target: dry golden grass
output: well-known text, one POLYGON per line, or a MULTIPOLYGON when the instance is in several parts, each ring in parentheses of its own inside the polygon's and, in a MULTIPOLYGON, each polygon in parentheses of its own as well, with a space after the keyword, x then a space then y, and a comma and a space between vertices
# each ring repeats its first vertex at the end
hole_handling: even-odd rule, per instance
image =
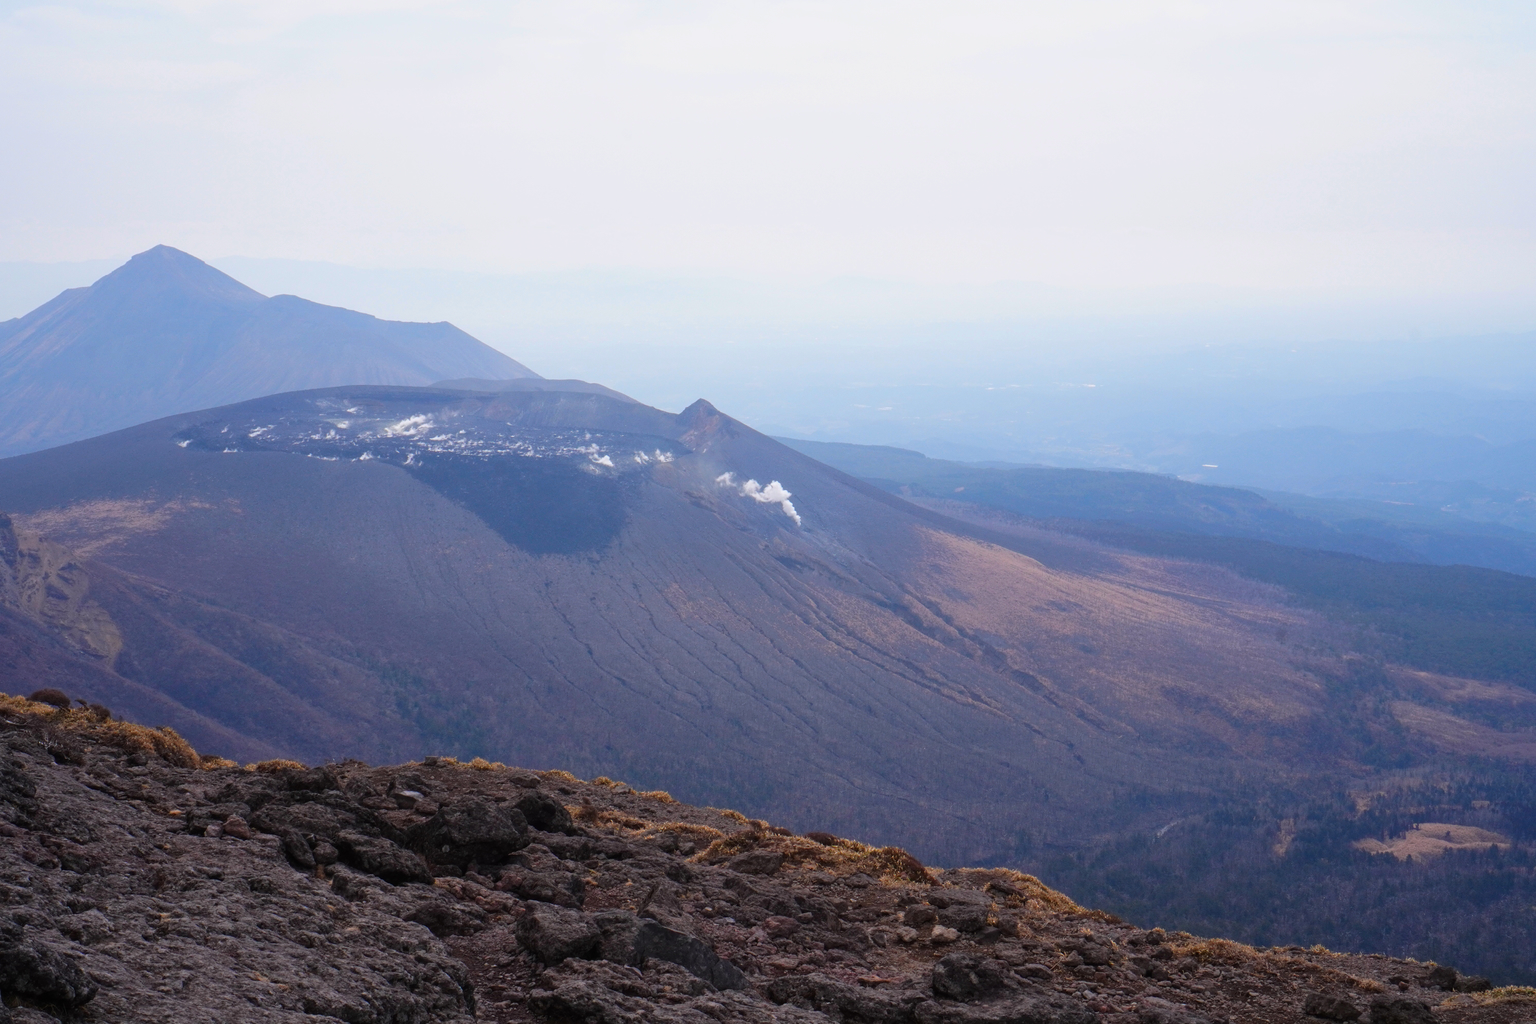
POLYGON ((1214 938, 1173 944, 1171 948, 1175 955, 1191 957, 1202 963, 1221 963, 1233 965, 1244 965, 1264 955, 1254 947, 1226 939, 1214 938))
POLYGON ((639 838, 648 838, 665 835, 674 835, 683 840, 692 842, 698 845, 707 846, 725 835, 722 831, 708 826, 682 822, 667 822, 658 824, 651 824, 640 832, 639 838))
POLYGON ((73 732, 132 753, 155 754, 176 767, 191 768, 217 767, 204 761, 190 745, 169 727, 155 728, 114 720, 103 720, 91 709, 63 709, 31 701, 23 697, 0 694, 0 713, 30 719, 39 723, 73 732))
POLYGON ((975 869, 958 869, 950 873, 961 877, 970 885, 979 888, 995 883, 993 890, 1004 904, 1025 909, 1086 916, 1096 919, 1104 919, 1111 916, 1084 908, 1064 894, 1048 887, 1034 876, 1004 868, 979 868, 975 869), (1017 895, 1005 895, 1001 886, 1017 891, 1017 895))
POLYGON ((307 766, 299 762, 288 759, 272 759, 247 765, 245 770, 268 774, 274 774, 291 770, 305 770, 307 766))
POLYGON ((535 773, 543 780, 552 782, 581 783, 581 780, 568 771, 556 769, 535 773))
POLYGON ((837 839, 831 844, 824 844, 779 830, 750 828, 717 838, 693 858, 702 862, 718 862, 754 849, 772 850, 785 856, 785 866, 809 870, 822 870, 837 875, 866 874, 890 883, 915 882, 921 884, 935 884, 936 879, 914 856, 897 847, 873 847, 853 840, 837 839))
POLYGON ((1471 1000, 1479 1005, 1486 1005, 1510 1002, 1536 1002, 1536 988, 1524 986, 1506 986, 1482 992, 1470 994, 1471 1000))
POLYGON ((678 802, 665 790, 642 791, 638 795, 643 798, 654 800, 664 804, 674 804, 678 802))

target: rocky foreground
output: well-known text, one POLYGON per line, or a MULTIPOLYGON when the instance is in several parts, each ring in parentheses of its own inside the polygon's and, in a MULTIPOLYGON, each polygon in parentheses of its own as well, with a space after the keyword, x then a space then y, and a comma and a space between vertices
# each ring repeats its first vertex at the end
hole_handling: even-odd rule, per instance
POLYGON ((1494 990, 1445 966, 1295 947, 1265 950, 1125 924, 1008 869, 929 869, 905 853, 818 833, 800 836, 727 810, 691 807, 610 781, 441 758, 381 769, 354 762, 311 768, 285 761, 244 767, 196 753, 173 733, 113 721, 104 707, 73 710, 0 695, 0 990, 11 1022, 327 1022, 406 1024, 531 1021, 936 1024, 1174 1024, 1361 1020, 1377 1024, 1507 1022, 1536 1020, 1536 990, 1494 990))

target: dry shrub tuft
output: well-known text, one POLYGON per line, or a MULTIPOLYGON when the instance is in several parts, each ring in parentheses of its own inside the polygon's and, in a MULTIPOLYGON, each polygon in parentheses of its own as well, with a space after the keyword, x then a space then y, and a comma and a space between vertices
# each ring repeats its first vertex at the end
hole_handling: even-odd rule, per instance
POLYGON ((168 763, 181 768, 202 768, 201 758, 188 742, 167 726, 156 729, 130 723, 113 721, 98 724, 91 730, 99 740, 129 751, 156 754, 168 763))
POLYGON ((678 802, 673 798, 669 792, 663 790, 642 791, 638 795, 643 798, 654 800, 664 804, 674 804, 678 802))
POLYGON ((1536 988, 1524 986, 1505 986, 1478 993, 1471 993, 1470 997, 1476 1004, 1485 1005, 1509 1002, 1519 1002, 1536 1001, 1536 988))
POLYGON ((737 811, 729 809, 707 808, 708 810, 712 810, 729 819, 740 823, 744 825, 750 825, 749 819, 743 814, 737 811))
POLYGON ((199 756, 199 766, 204 769, 216 769, 239 768, 238 762, 216 755, 204 754, 199 756))
POLYGON ((247 770, 265 774, 274 774, 292 770, 306 771, 306 765, 289 759, 271 759, 246 766, 247 770))
POLYGON ((675 835, 679 838, 700 845, 706 846, 723 837, 724 833, 717 829, 707 826, 683 822, 650 823, 640 833, 639 838, 651 838, 667 834, 675 835))
POLYGON ((935 877, 911 853, 896 847, 873 847, 853 840, 837 839, 833 845, 827 845, 779 830, 760 829, 755 827, 722 836, 693 858, 699 862, 713 863, 725 860, 751 849, 769 849, 784 854, 786 866, 810 870, 822 870, 838 875, 867 874, 891 883, 935 884, 935 877))
POLYGON ((599 776, 590 780, 590 784, 594 785, 598 785, 610 788, 619 788, 622 784, 606 776, 599 776))
POLYGON ((67 709, 17 696, 0 694, 0 712, 20 717, 36 726, 46 725, 66 730, 131 753, 155 754, 174 766, 186 768, 202 767, 201 759, 193 748, 173 730, 166 726, 158 729, 121 721, 102 720, 96 711, 89 708, 67 709))
POLYGON ((1171 948, 1176 955, 1191 957, 1203 963, 1215 962, 1236 965, 1246 964, 1258 958, 1262 955, 1255 947, 1225 939, 1213 938, 1190 942, 1173 944, 1171 948))
POLYGON ((542 780, 553 782, 580 783, 582 781, 571 773, 567 771, 559 769, 554 769, 542 772, 535 772, 542 780))
POLYGON ((948 876, 956 877, 972 887, 981 888, 992 885, 994 891, 1003 897, 1002 902, 1026 909, 1043 909, 1054 913, 1084 916, 1097 920, 1109 917, 1102 912, 1087 910, 1064 894, 1047 886, 1034 876, 1004 868, 963 868, 946 872, 948 876), (1031 900, 1037 905, 1031 907, 1031 900))
MULTIPOLYGON (((649 827, 651 823, 625 814, 619 811, 610 809, 597 809, 594 814, 589 814, 582 819, 597 824, 615 826, 632 831, 637 831, 649 827)), ((584 812, 589 805, 583 804, 584 812)))
POLYGON ((476 757, 465 766, 471 769, 483 771, 504 770, 507 766, 500 762, 490 762, 481 757, 476 757))

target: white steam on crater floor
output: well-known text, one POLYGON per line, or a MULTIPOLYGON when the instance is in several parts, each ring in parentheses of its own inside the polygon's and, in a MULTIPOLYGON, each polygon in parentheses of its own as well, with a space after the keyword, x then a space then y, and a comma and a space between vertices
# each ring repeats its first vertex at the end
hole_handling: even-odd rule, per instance
MULTIPOLYGON (((797 526, 802 525, 802 520, 791 500, 791 494, 778 480, 772 480, 766 487, 754 479, 750 479, 739 485, 738 491, 743 496, 764 504, 777 504, 787 517, 793 520, 797 526)), ((736 487, 734 472, 726 472, 716 478, 716 484, 725 487, 736 487)))

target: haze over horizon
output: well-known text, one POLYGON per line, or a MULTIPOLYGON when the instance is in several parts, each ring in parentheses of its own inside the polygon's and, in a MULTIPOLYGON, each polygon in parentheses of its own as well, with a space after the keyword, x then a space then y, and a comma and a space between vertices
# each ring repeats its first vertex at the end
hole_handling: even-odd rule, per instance
POLYGON ((499 273, 615 268, 672 276, 847 276, 969 286, 1011 281, 1101 293, 1191 287, 1334 295, 1532 299, 1532 244, 1536 15, 1521 4, 1109 4, 644 4, 605 2, 502 7, 474 2, 7 4, 0 16, 0 131, 30 157, 1 169, 0 260, 45 262, 123 256, 162 241, 196 253, 499 273))

